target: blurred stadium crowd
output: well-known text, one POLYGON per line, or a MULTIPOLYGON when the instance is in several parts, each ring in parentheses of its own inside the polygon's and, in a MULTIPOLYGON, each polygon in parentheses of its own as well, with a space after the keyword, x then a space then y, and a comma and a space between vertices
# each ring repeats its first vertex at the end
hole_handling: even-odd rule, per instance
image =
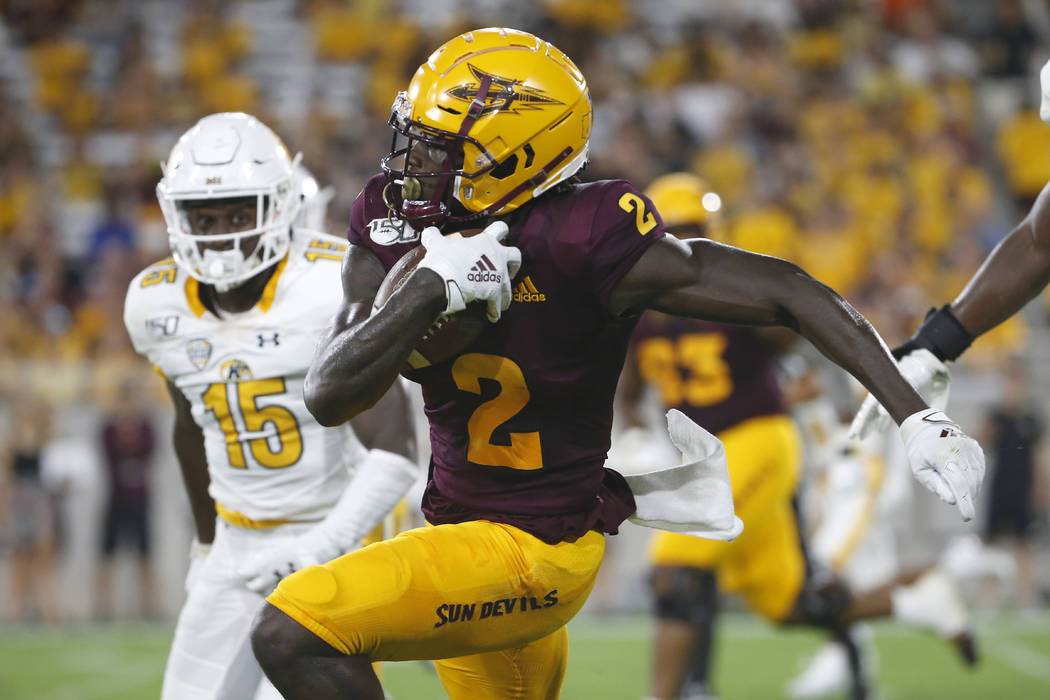
MULTIPOLYGON (((166 232, 154 192, 160 165, 177 136, 202 116, 215 111, 247 111, 275 128, 323 186, 332 187, 326 229, 341 234, 351 202, 390 145, 387 121, 392 98, 433 48, 462 30, 501 24, 537 33, 572 55, 588 78, 596 112, 587 178, 622 177, 644 187, 659 174, 685 170, 700 174, 721 198, 713 235, 734 245, 794 260, 856 304, 892 345, 903 340, 930 306, 951 299, 1050 178, 1050 129, 1038 119, 1038 69, 1050 53, 1050 6, 1039 1, 825 0, 546 0, 528 3, 511 0, 182 0, 7 0, 0 5, 0 449, 6 474, 3 542, 15 579, 8 594, 47 593, 35 584, 54 560, 63 527, 54 520, 64 481, 60 465, 34 485, 19 479, 33 471, 24 461, 80 429, 93 431, 103 469, 123 454, 102 438, 106 415, 166 411, 162 385, 132 352, 120 317, 127 283, 145 265, 168 256, 166 232)), ((1033 382, 1050 381, 1037 340, 1046 337, 1047 310, 1037 305, 981 340, 958 371, 980 377, 1012 354, 1032 363, 1033 382)), ((147 465, 154 453, 170 451, 166 432, 158 432, 155 448, 138 454, 135 480, 159 480, 147 465)), ((57 618, 62 612, 16 602, 6 615, 57 618)), ((163 500, 185 505, 176 478, 163 500)), ((160 500, 143 487, 127 497, 160 500)))

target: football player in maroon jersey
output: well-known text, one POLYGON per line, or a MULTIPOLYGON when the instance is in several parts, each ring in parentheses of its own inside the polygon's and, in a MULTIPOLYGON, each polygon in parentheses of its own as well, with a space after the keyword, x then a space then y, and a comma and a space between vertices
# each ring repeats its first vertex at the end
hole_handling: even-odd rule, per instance
POLYGON ((429 57, 394 104, 391 125, 408 143, 383 161, 385 173, 370 180, 353 206, 344 273, 344 305, 319 347, 304 390, 308 407, 321 424, 339 424, 372 404, 397 377, 417 343, 439 317, 483 300, 494 322, 459 356, 407 373, 423 387, 433 455, 423 508, 430 525, 285 578, 256 619, 252 648, 271 681, 289 698, 383 698, 371 661, 432 658, 451 698, 555 698, 559 692, 569 649, 565 625, 586 601, 602 557, 605 536, 636 511, 636 499, 623 476, 604 466, 610 439, 613 397, 631 332, 642 308, 723 322, 787 326, 810 340, 870 389, 900 423, 916 475, 929 484, 945 481, 967 516, 985 468, 980 447, 944 415, 929 408, 902 377, 877 334, 842 298, 792 264, 699 239, 684 242, 666 235, 659 215, 642 192, 623 180, 580 184, 573 179, 586 161, 592 111, 585 79, 569 58, 542 39, 519 31, 495 28, 468 32, 447 42, 429 57), (428 251, 417 268, 381 308, 373 313, 373 298, 391 265, 419 243, 428 251), (480 234, 464 238, 456 230, 486 225, 480 234))

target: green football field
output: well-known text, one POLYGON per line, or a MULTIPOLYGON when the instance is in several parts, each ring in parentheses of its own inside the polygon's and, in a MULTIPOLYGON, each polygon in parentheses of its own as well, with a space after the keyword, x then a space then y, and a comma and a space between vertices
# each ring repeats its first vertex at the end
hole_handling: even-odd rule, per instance
MULTIPOLYGON (((158 697, 163 666, 171 632, 169 625, 119 625, 61 630, 0 627, 0 698, 7 700, 126 700, 158 697)), ((880 699, 953 699, 1034 700, 1050 698, 1050 615, 1024 619, 1008 616, 984 619, 978 625, 982 662, 975 670, 964 669, 948 646, 934 638, 887 623, 874 625, 879 661, 880 699)), ((650 623, 643 615, 602 619, 582 616, 570 625, 571 650, 570 665, 562 695, 563 699, 638 700, 644 695, 650 623)), ((785 682, 820 642, 820 637, 808 631, 777 631, 746 616, 728 615, 723 621, 716 665, 716 685, 723 700, 781 698, 785 682)), ((437 678, 420 662, 384 664, 387 690, 398 700, 445 698, 437 678)))

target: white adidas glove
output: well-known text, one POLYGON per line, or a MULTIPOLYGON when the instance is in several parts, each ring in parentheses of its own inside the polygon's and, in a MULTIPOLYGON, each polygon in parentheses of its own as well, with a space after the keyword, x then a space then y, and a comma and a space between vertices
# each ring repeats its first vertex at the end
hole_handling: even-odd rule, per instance
POLYGON ((356 468, 353 476, 336 505, 322 521, 305 533, 262 550, 252 557, 238 572, 248 588, 262 595, 269 594, 281 579, 301 569, 326 562, 358 547, 362 538, 374 530, 405 495, 421 472, 420 465, 406 457, 379 449, 372 449, 356 468))
POLYGON ((187 572, 184 583, 184 589, 188 595, 199 579, 202 571, 204 562, 210 553, 212 545, 209 543, 200 543, 195 536, 191 543, 189 554, 189 563, 187 572))
MULTIPOLYGON (((945 408, 948 401, 951 379, 948 367, 926 348, 919 348, 904 356, 898 363, 898 368, 903 377, 910 383, 930 407, 941 410, 945 408)), ((864 400, 849 429, 849 439, 862 440, 872 433, 886 431, 892 424, 892 420, 888 413, 873 395, 869 394, 864 400)))
POLYGON ((1041 69, 1040 74, 1041 93, 1040 116, 1043 121, 1050 124, 1050 60, 1048 60, 1041 69))
POLYGON ((521 266, 521 251, 517 248, 499 243, 509 233, 505 222, 494 222, 476 235, 464 238, 459 232, 443 236, 436 227, 428 227, 421 232, 421 242, 427 252, 417 267, 432 269, 445 281, 447 304, 444 313, 449 314, 464 310, 469 303, 484 300, 487 304, 487 317, 490 322, 498 321, 503 310, 508 309, 512 298, 511 281, 521 266))
POLYGON ((928 408, 911 415, 901 423, 900 430, 912 471, 918 481, 948 504, 956 505, 965 521, 974 518, 976 501, 985 472, 985 459, 982 449, 976 441, 967 435, 941 411, 928 408))

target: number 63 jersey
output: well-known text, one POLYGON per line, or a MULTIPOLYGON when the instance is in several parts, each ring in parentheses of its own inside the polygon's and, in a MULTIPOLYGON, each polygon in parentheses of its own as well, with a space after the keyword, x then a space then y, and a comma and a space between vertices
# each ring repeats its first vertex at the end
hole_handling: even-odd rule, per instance
POLYGON ((303 381, 318 340, 342 301, 340 263, 346 243, 321 233, 298 231, 286 257, 278 263, 257 304, 247 312, 217 316, 201 302, 199 284, 168 258, 145 269, 132 280, 125 301, 124 322, 137 352, 150 360, 169 382, 173 382, 190 403, 193 419, 202 429, 210 478, 209 492, 225 519, 260 521, 320 519, 329 511, 345 488, 351 467, 366 452, 347 424, 337 428, 322 428, 307 411, 302 397, 303 381))

